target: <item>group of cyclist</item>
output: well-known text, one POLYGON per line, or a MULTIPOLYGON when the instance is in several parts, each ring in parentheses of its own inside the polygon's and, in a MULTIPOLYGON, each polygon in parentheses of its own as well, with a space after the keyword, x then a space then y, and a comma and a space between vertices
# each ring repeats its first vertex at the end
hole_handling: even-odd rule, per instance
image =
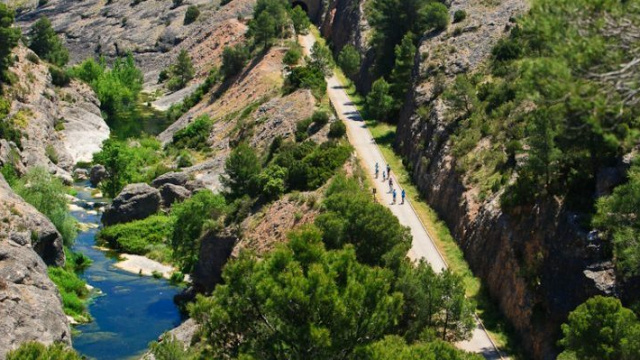
MULTIPOLYGON (((395 188, 393 182, 391 175, 391 169, 389 163, 386 166, 386 170, 387 171, 383 170, 382 175, 382 182, 388 181, 389 191, 392 195, 393 200, 392 204, 396 204, 397 192, 395 188)), ((401 205, 404 204, 406 194, 404 188, 401 191, 401 205)), ((378 179, 379 171, 379 165, 376 161, 375 168, 375 178, 378 179)), ((376 189, 375 185, 372 189, 374 201, 377 201, 376 194, 376 189)))

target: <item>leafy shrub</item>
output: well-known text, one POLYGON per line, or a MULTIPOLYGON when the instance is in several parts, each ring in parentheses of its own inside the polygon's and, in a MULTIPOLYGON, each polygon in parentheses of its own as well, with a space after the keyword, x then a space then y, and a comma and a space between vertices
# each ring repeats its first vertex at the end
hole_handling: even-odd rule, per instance
POLYGON ((59 158, 58 154, 55 148, 50 144, 45 147, 45 153, 49 160, 54 164, 58 164, 59 158))
POLYGON ((335 139, 344 137, 346 134, 346 126, 342 121, 338 120, 331 123, 328 135, 331 138, 335 138, 335 139))
POLYGON ((171 213, 174 220, 174 224, 170 242, 173 253, 174 260, 183 273, 190 273, 194 268, 198 260, 200 248, 200 240, 204 227, 206 223, 216 221, 225 213, 226 205, 224 198, 207 190, 203 190, 197 192, 190 198, 181 203, 174 205, 171 213))
POLYGON ((298 89, 303 88, 310 89, 316 98, 322 98, 326 92, 326 83, 323 71, 319 68, 314 66, 305 66, 303 67, 297 67, 292 69, 290 74, 287 77, 284 84, 284 89, 285 93, 291 93, 298 89))
POLYGON ((182 49, 179 54, 177 58, 176 63, 170 66, 169 71, 169 80, 167 84, 167 87, 169 90, 176 91, 185 87, 188 83, 195 75, 195 70, 192 63, 191 59, 186 50, 182 49))
POLYGON ((296 33, 304 35, 308 33, 311 23, 309 17, 305 11, 298 5, 294 7, 290 10, 290 16, 296 33))
POLYGON ((353 78, 357 73, 360 67, 361 60, 360 55, 357 49, 353 45, 349 44, 344 46, 340 53, 338 57, 338 63, 341 68, 344 72, 349 78, 353 78))
POLYGON ((229 78, 238 74, 244 67, 249 58, 249 52, 247 48, 242 44, 238 44, 232 47, 227 47, 223 50, 221 72, 225 78, 229 78))
POLYGON ((296 126, 295 139, 297 142, 301 142, 307 139, 309 135, 308 131, 310 126, 312 122, 312 118, 308 118, 297 122, 296 126))
POLYGON ((283 58, 283 63, 290 66, 294 65, 298 63, 302 57, 302 52, 300 48, 298 47, 292 47, 288 49, 283 58))
POLYGON ((42 17, 32 25, 30 29, 30 34, 29 48, 35 52, 40 58, 44 59, 57 66, 63 67, 69 60, 69 54, 67 50, 53 28, 50 21, 47 17, 42 17))
POLYGON ((516 59, 520 57, 521 53, 521 46, 514 41, 510 39, 500 39, 492 50, 492 54, 496 60, 501 61, 507 61, 516 59))
POLYGON ((188 346, 185 350, 185 345, 171 334, 163 334, 161 342, 153 342, 149 345, 150 351, 156 360, 193 360, 197 358, 192 353, 193 351, 188 346))
POLYGON ((8 117, 10 111, 11 105, 9 101, 1 97, 0 98, 0 138, 3 138, 9 141, 13 141, 19 147, 21 147, 22 132, 19 128, 15 123, 13 119, 8 117))
POLYGON ((185 278, 185 276, 182 272, 178 271, 176 271, 172 273, 169 280, 172 284, 179 284, 183 282, 185 278))
POLYGON ((64 87, 68 86, 71 80, 70 76, 65 72, 66 71, 55 66, 50 66, 49 68, 49 72, 51 76, 52 80, 52 84, 59 87, 64 87))
POLYGON ((454 18, 453 22, 456 23, 460 22, 466 19, 467 14, 465 10, 459 9, 461 10, 456 10, 454 14, 454 18))
POLYGON ((188 148, 201 151, 205 151, 209 150, 208 138, 209 138, 213 122, 207 115, 202 115, 194 120, 193 122, 184 128, 176 132, 173 137, 173 145, 177 148, 183 149, 188 148))
POLYGON ((204 95, 210 91, 214 84, 218 82, 219 78, 219 73, 217 68, 212 68, 204 83, 199 86, 192 94, 188 96, 180 103, 172 105, 167 111, 166 117, 168 122, 173 122, 185 113, 203 99, 204 95))
POLYGON ((54 177, 43 167, 32 167, 16 184, 14 190, 25 200, 50 219, 63 238, 65 245, 72 245, 77 233, 76 221, 68 212, 67 205, 66 188, 59 179, 54 177))
POLYGON ((313 123, 317 125, 318 127, 322 127, 329 123, 329 114, 327 111, 323 110, 318 110, 313 113, 312 118, 311 118, 313 123))
POLYGON ((189 167, 193 165, 193 158, 191 154, 188 150, 181 150, 176 160, 178 168, 182 168, 189 167))
POLYGON ((88 320, 89 318, 85 301, 89 293, 85 282, 81 279, 71 270, 59 267, 48 267, 47 271, 50 278, 56 285, 59 290, 61 295, 65 314, 71 316, 78 321, 84 322, 88 320))
POLYGON ((30 52, 26 55, 26 59, 31 62, 35 64, 39 64, 40 60, 38 56, 34 53, 30 52))
POLYGON ((394 100, 390 93, 391 87, 384 78, 380 78, 373 83, 372 88, 366 98, 365 107, 365 111, 367 115, 379 121, 383 121, 388 119, 394 107, 394 100))
POLYGON ((221 183, 229 190, 228 196, 234 199, 242 196, 246 194, 253 195, 257 194, 256 176, 261 172, 261 164, 254 150, 244 142, 234 148, 225 163, 225 173, 220 176, 221 183))
POLYGON ((72 349, 61 343, 57 343, 46 346, 39 342, 33 341, 23 343, 16 349, 8 352, 6 359, 9 360, 50 360, 54 359, 59 360, 81 360, 82 358, 72 349))
POLYGON ((190 5, 187 9, 185 13, 184 21, 184 25, 188 25, 194 22, 199 16, 200 15, 200 11, 197 6, 193 5, 190 5))
POLYGON ((158 244, 167 243, 170 236, 173 230, 173 223, 171 217, 164 215, 154 215, 144 219, 106 227, 100 230, 97 236, 99 240, 107 242, 111 248, 119 250, 126 253, 144 255, 149 252, 151 244, 158 244))

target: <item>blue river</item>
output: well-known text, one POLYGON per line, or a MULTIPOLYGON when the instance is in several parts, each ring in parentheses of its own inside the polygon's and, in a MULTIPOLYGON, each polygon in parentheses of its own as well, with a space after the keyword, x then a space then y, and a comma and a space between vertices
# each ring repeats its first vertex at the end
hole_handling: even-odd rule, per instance
MULTIPOLYGON (((87 255, 93 262, 80 276, 100 292, 91 300, 89 311, 93 319, 91 323, 76 326, 73 338, 73 348, 90 359, 104 360, 115 359, 137 359, 147 350, 149 342, 156 340, 161 334, 179 325, 183 319, 178 309, 173 302, 173 297, 182 289, 172 285, 167 280, 140 276, 115 268, 116 257, 94 247, 97 228, 91 228, 78 234, 73 250, 87 255)), ((93 198, 87 183, 80 183, 75 186, 80 201, 77 205, 90 209, 93 203, 104 200, 93 198)), ((101 215, 85 211, 72 211, 72 215, 83 223, 99 224, 101 215)))

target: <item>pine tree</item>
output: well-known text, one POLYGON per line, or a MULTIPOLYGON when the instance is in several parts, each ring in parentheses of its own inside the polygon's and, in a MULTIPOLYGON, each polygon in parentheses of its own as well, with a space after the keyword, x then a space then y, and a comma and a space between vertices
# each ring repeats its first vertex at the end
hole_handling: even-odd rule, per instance
POLYGON ((53 28, 50 20, 46 17, 42 17, 31 26, 30 33, 30 37, 29 48, 34 51, 37 55, 55 65, 62 67, 69 61, 69 54, 67 50, 53 28))
POLYGON ((176 62, 171 68, 171 78, 168 83, 167 86, 169 89, 175 91, 184 88, 193 77, 195 72, 191 59, 186 50, 182 49, 179 54, 176 62))
POLYGON ((13 48, 17 45, 20 37, 20 30, 13 27, 15 13, 3 3, 0 3, 0 86, 2 85, 2 82, 6 81, 5 73, 10 65, 9 57, 13 48))

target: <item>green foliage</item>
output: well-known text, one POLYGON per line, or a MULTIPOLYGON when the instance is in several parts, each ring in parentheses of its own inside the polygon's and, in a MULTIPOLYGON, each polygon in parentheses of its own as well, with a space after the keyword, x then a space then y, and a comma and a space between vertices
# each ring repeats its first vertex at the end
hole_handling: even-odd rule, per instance
POLYGON ((330 49, 325 45, 318 41, 313 44, 311 51, 311 66, 321 70, 326 77, 332 74, 334 64, 333 61, 333 57, 330 49))
POLYGON ((184 25, 188 25, 192 23, 199 17, 200 13, 200 11, 197 6, 193 5, 190 5, 187 9, 185 13, 184 21, 184 25))
POLYGON ((632 311, 623 307, 618 299, 600 296, 596 296, 586 301, 569 314, 568 322, 562 325, 563 339, 558 343, 566 349, 561 355, 563 357, 590 360, 603 360, 614 359, 627 360, 636 359, 640 353, 640 323, 632 311))
POLYGON ((611 195, 598 200, 596 206, 597 211, 593 219, 593 226, 605 231, 605 235, 613 241, 614 247, 615 262, 619 273, 625 276, 632 276, 640 274, 640 244, 637 240, 640 236, 640 220, 637 216, 640 211, 640 168, 635 164, 628 173, 629 182, 617 187, 611 195))
POLYGON ((180 51, 175 64, 171 65, 168 72, 169 73, 167 87, 169 90, 176 91, 185 87, 191 79, 193 79, 195 72, 191 59, 187 52, 184 49, 180 51))
POLYGON ((173 122, 202 100, 207 93, 212 89, 213 85, 219 81, 220 75, 217 68, 214 68, 210 70, 209 74, 205 80, 192 94, 188 96, 180 103, 172 105, 167 111, 166 116, 168 122, 173 122))
POLYGON ((163 215, 154 215, 144 219, 115 225, 102 228, 96 236, 98 240, 107 242, 111 248, 127 253, 145 255, 155 248, 151 245, 166 244, 173 231, 173 221, 169 216, 163 215))
POLYGON ((226 207, 224 198, 207 190, 203 190, 197 192, 190 198, 173 206, 171 214, 173 219, 173 230, 170 242, 175 262, 183 273, 189 273, 193 271, 198 259, 200 248, 200 240, 205 223, 218 221, 220 217, 224 214, 226 207))
POLYGON ((150 351, 156 360, 195 360, 196 356, 190 348, 185 348, 185 344, 184 344, 172 335, 168 334, 163 334, 161 342, 153 342, 149 345, 150 351))
POLYGON ((358 72, 360 68, 361 60, 360 55, 357 49, 352 45, 348 43, 340 52, 338 58, 338 64, 345 74, 349 78, 353 79, 358 72))
POLYGON ((86 61, 70 70, 70 74, 79 78, 91 85, 99 100, 101 109, 109 125, 113 129, 125 128, 137 124, 139 117, 137 106, 138 95, 142 89, 143 79, 142 72, 136 67, 134 57, 130 52, 125 59, 117 58, 114 62, 112 69, 108 71, 104 58, 97 64, 92 58, 86 61))
POLYGON ((295 6, 294 8, 290 10, 290 16, 296 33, 304 35, 308 33, 311 23, 309 18, 305 11, 299 6, 295 6))
POLYGON ((14 118, 10 118, 8 117, 11 107, 10 101, 4 98, 0 97, 0 137, 9 141, 13 141, 19 147, 21 147, 22 132, 17 124, 15 124, 14 118))
POLYGON ((198 296, 196 303, 190 306, 190 313, 202 327, 200 340, 206 344, 206 356, 213 358, 239 357, 268 358, 300 358, 319 359, 336 358, 382 338, 389 331, 400 314, 402 299, 400 294, 391 291, 392 272, 384 269, 369 267, 358 263, 353 248, 336 251, 326 251, 322 245, 320 232, 316 229, 308 228, 299 232, 291 234, 289 243, 266 255, 264 260, 260 261, 244 253, 236 260, 229 262, 223 271, 223 283, 216 287, 211 297, 198 296))
POLYGON ((56 284, 62 298, 63 307, 65 314, 71 316, 78 321, 87 321, 89 317, 87 310, 86 302, 89 292, 86 286, 86 282, 79 278, 77 274, 72 270, 59 267, 48 267, 47 270, 49 276, 53 283, 56 284))
POLYGON ((30 35, 29 48, 35 52, 40 58, 44 59, 53 64, 60 67, 65 66, 69 59, 69 55, 68 51, 64 46, 61 40, 57 35, 51 24, 50 20, 46 16, 42 17, 31 26, 30 31, 30 35))
POLYGON ((342 121, 338 120, 331 123, 330 128, 328 134, 329 138, 338 139, 344 137, 346 134, 346 126, 342 121))
POLYGON ((427 360, 480 360, 485 359, 480 355, 471 353, 467 353, 444 341, 423 342, 419 342, 409 345, 402 337, 390 335, 379 341, 359 350, 356 354, 356 359, 369 360, 412 360, 416 359, 427 360))
POLYGON ((391 87, 387 81, 383 78, 380 78, 373 83, 372 88, 366 98, 365 107, 365 111, 367 115, 377 120, 382 121, 389 120, 395 104, 393 97, 390 95, 391 87))
POLYGON ((325 110, 315 110, 311 118, 312 122, 317 126, 320 128, 328 124, 329 120, 329 113, 325 110))
POLYGON ((390 94, 394 100, 393 109, 394 116, 395 115, 399 114, 400 109, 405 100, 408 91, 411 85, 411 75, 414 65, 414 59, 416 51, 416 48, 413 44, 413 34, 409 32, 403 38, 401 43, 395 47, 395 62, 394 67, 390 76, 391 85, 390 90, 390 94))
POLYGON ((237 44, 232 47, 227 47, 223 50, 221 72, 225 78, 229 78, 238 74, 244 67, 249 58, 249 52, 247 48, 242 44, 237 44))
POLYGON ((250 146, 245 143, 240 143, 230 154, 225 163, 225 174, 220 176, 221 183, 228 189, 230 198, 237 198, 247 194, 251 196, 257 194, 256 179, 261 170, 261 164, 255 152, 250 146))
POLYGON ((447 7, 443 3, 437 2, 431 2, 425 6, 423 12, 422 16, 425 16, 423 21, 427 24, 427 29, 432 29, 438 31, 444 30, 449 24, 449 15, 447 7))
POLYGON ((454 16, 453 22, 456 23, 466 20, 467 14, 465 10, 460 9, 455 11, 454 16))
POLYGON ((172 273, 169 280, 171 284, 180 284, 184 281, 185 277, 184 273, 183 273, 179 271, 176 271, 172 273))
MULTIPOLYGON (((5 4, 1 2, 0 7, 0 94, 2 90, 2 83, 6 81, 6 72, 10 64, 10 57, 12 49, 17 46, 21 35, 19 28, 14 28, 13 26, 15 15, 14 11, 5 4)), ((1 131, 0 136, 2 136, 1 131)))
POLYGON ((310 89, 316 98, 322 98, 326 93, 326 86, 327 86, 324 72, 319 68, 315 66, 303 66, 293 68, 287 77, 284 84, 284 92, 288 94, 293 92, 298 89, 303 88, 310 89))
POLYGON ((292 46, 285 54, 283 58, 283 63, 290 66, 294 65, 298 63, 302 57, 302 51, 300 47, 298 46, 292 46))
POLYGON ((409 231, 401 225, 391 211, 380 204, 371 201, 371 194, 359 188, 356 180, 350 179, 338 178, 338 182, 344 182, 344 184, 332 186, 328 190, 323 204, 326 211, 316 218, 316 225, 324 231, 323 240, 329 249, 341 249, 347 244, 353 244, 359 261, 369 265, 391 265, 397 262, 397 256, 404 257, 411 244, 411 236, 409 231))
POLYGON ((176 132, 173 137, 173 145, 178 148, 188 148, 196 150, 205 151, 209 150, 210 146, 208 142, 213 122, 206 114, 199 117, 186 127, 176 132))
POLYGON ((309 135, 309 128, 312 123, 312 118, 308 118, 297 122, 296 127, 295 138, 296 142, 301 142, 307 139, 309 135))
POLYGON ((6 360, 54 360, 52 359, 61 360, 78 360, 83 359, 74 350, 61 343, 56 343, 46 346, 41 343, 33 341, 34 342, 26 342, 21 344, 20 347, 7 353, 6 360))
POLYGON ((288 8, 290 8, 289 2, 285 0, 258 0, 254 8, 253 20, 250 21, 249 26, 248 36, 253 38, 256 45, 261 44, 264 49, 268 49, 275 38, 284 38, 289 35, 287 33, 287 28, 290 21, 288 8))
POLYGON ((49 68, 49 72, 51 76, 52 80, 52 84, 59 87, 64 87, 68 86, 71 80, 70 76, 68 75, 66 71, 55 66, 50 66, 49 68))
POLYGON ((16 170, 14 165, 10 163, 7 163, 0 167, 0 172, 9 186, 14 187, 18 180, 19 180, 19 176, 16 170))
POLYGON ((601 168, 612 166, 637 143, 640 133, 637 121, 640 111, 636 91, 622 85, 623 79, 635 76, 617 72, 635 58, 622 49, 631 45, 628 39, 610 28, 612 23, 635 22, 640 18, 640 10, 628 2, 600 1, 536 0, 529 15, 520 19, 508 38, 500 41, 494 48, 490 72, 478 74, 456 83, 457 89, 453 92, 464 96, 465 100, 459 101, 451 117, 456 119, 457 133, 452 140, 459 168, 485 197, 506 188, 501 201, 504 210, 520 206, 529 206, 553 197, 560 200, 564 206, 589 216, 593 212, 597 173, 601 168), (612 18, 604 22, 598 21, 604 12, 612 18), (477 147, 478 142, 489 146, 477 147))
POLYGON ((32 205, 40 212, 49 218, 63 238, 65 245, 72 244, 77 234, 76 223, 75 219, 69 214, 67 207, 66 188, 59 179, 54 177, 43 167, 32 167, 15 185, 14 190, 19 195, 27 202, 32 205))

